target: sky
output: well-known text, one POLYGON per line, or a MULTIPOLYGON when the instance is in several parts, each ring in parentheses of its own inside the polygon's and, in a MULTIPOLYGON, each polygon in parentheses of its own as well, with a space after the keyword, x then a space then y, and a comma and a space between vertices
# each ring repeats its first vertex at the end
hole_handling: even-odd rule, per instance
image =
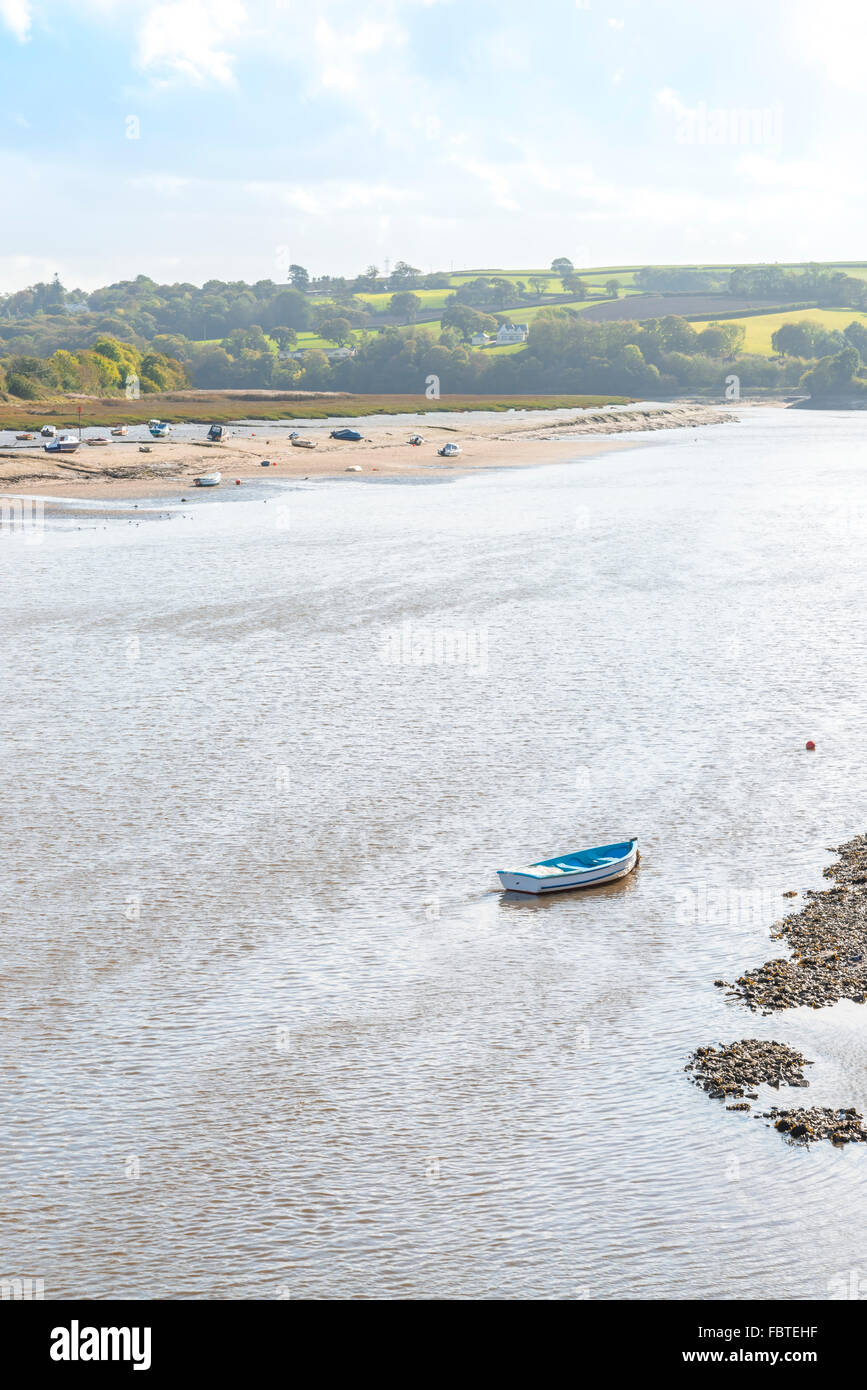
POLYGON ((0 0, 0 294, 58 273, 66 286, 89 288, 146 273, 158 281, 285 280, 292 261, 317 274, 347 275, 402 259, 423 269, 533 268, 564 254, 581 267, 653 263, 866 259, 863 62, 867 46, 867 7, 862 0, 704 0, 387 0, 0 0))

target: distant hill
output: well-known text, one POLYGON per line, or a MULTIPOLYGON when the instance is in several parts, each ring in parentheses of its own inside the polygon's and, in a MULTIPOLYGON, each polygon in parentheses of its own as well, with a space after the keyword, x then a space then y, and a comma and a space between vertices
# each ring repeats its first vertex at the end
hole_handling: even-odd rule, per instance
POLYGON ((418 391, 427 376, 439 379, 444 391, 657 394, 716 391, 733 370, 748 390, 793 390, 819 360, 855 349, 860 374, 863 350, 858 334, 867 305, 867 262, 789 265, 576 267, 560 256, 547 269, 438 272, 427 275, 400 260, 386 277, 373 265, 358 277, 311 277, 302 265, 288 266, 286 280, 162 284, 142 275, 88 292, 64 287, 58 279, 0 297, 0 395, 31 400, 54 391, 120 391, 131 374, 144 392, 189 384, 207 390, 255 388, 387 392, 418 391), (791 331, 791 315, 832 314, 822 332, 791 331), (515 322, 529 326, 529 339, 496 343, 498 326, 515 322))

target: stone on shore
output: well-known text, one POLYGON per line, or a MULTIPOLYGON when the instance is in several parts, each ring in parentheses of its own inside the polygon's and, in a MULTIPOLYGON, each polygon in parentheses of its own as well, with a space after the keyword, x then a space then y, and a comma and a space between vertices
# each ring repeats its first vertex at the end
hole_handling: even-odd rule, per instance
POLYGON ((768 1014, 782 1009, 803 1006, 819 1008, 847 999, 860 1003, 867 1002, 867 836, 860 836, 839 848, 840 860, 823 871, 825 876, 834 880, 834 886, 819 892, 808 892, 806 906, 785 918, 772 931, 772 935, 791 949, 791 958, 778 957, 747 971, 730 986, 731 993, 754 1011, 768 1014))
MULTIPOLYGON (((810 1084, 803 1074, 803 1066, 812 1065, 803 1055, 781 1043, 770 1040, 747 1039, 723 1046, 698 1048, 684 1069, 693 1073, 692 1080, 713 1098, 742 1100, 751 1087, 764 1083, 776 1088, 782 1085, 804 1087, 810 1084)), ((749 1109, 749 1105, 727 1106, 726 1108, 749 1109)), ((755 1093, 749 1092, 751 1098, 756 1099, 755 1093)))

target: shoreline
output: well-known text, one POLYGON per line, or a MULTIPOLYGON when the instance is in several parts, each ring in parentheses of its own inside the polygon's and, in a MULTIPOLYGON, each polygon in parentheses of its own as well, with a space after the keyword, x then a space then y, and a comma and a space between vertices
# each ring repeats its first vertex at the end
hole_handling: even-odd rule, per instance
POLYGON ((426 420, 415 426, 379 423, 368 426, 360 442, 331 440, 331 420, 304 425, 299 432, 317 442, 314 449, 296 448, 273 424, 253 430, 240 427, 223 442, 210 443, 204 439, 131 440, 113 441, 97 450, 83 444, 74 454, 57 457, 34 445, 0 448, 0 495, 50 497, 57 502, 84 500, 190 500, 197 474, 220 470, 225 488, 257 480, 354 478, 384 480, 404 478, 449 479, 487 470, 566 461, 636 445, 637 441, 607 436, 726 423, 738 418, 732 412, 690 402, 667 405, 589 411, 566 418, 490 422, 467 417, 466 427, 426 420), (440 458, 436 449, 449 440, 459 443, 463 452, 454 459, 440 458), (424 434, 425 444, 414 448, 407 440, 415 428, 424 434))
MULTIPOLYGON (((777 957, 744 972, 734 983, 719 979, 713 983, 752 1012, 766 1015, 797 1007, 823 1008, 844 1000, 867 1003, 867 834, 828 851, 840 857, 822 872, 833 884, 826 889, 805 891, 805 906, 772 925, 771 940, 782 940, 791 948, 791 957, 777 957)), ((809 1086, 800 1068, 813 1063, 781 1042, 746 1039, 719 1048, 697 1048, 684 1070, 693 1072, 693 1080, 713 1098, 738 1101, 725 1109, 748 1111, 759 1093, 745 1088, 759 1084, 809 1086)), ((772 1108, 756 1112, 792 1143, 807 1144, 826 1139, 837 1145, 867 1141, 863 1115, 853 1108, 772 1108)))

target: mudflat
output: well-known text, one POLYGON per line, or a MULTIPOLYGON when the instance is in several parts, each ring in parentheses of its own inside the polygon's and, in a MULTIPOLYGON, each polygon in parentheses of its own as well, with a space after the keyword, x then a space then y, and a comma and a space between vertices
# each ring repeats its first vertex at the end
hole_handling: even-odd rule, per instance
POLYGON ((224 486, 262 477, 300 478, 374 475, 384 477, 454 476, 474 471, 555 462, 628 446, 630 441, 618 437, 652 430, 695 427, 732 420, 732 414, 704 404, 677 403, 549 416, 539 413, 511 422, 468 416, 458 424, 437 423, 435 415, 410 428, 406 424, 358 421, 361 442, 331 440, 332 421, 296 422, 301 436, 314 442, 315 448, 293 446, 286 431, 272 426, 230 426, 222 443, 208 443, 203 426, 201 439, 114 440, 95 449, 83 443, 74 454, 47 454, 36 440, 0 448, 0 491, 85 499, 128 499, 179 495, 179 491, 193 486, 197 475, 220 470, 224 486), (447 442, 460 444, 460 454, 443 459, 437 452, 447 442), (408 442, 415 428, 426 442, 415 447, 408 442))

